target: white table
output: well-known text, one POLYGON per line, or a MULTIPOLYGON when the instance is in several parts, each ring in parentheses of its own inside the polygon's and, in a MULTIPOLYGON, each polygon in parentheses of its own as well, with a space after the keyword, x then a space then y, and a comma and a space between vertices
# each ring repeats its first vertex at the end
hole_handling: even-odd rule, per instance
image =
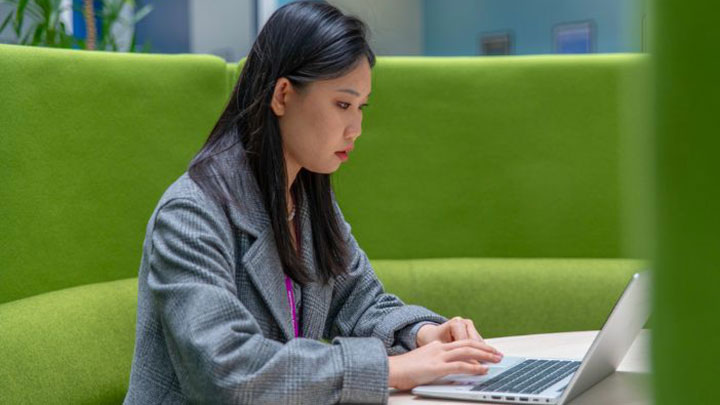
MULTIPOLYGON (((636 339, 615 373, 600 382, 569 403, 573 405, 606 404, 651 404, 650 375, 650 330, 642 330, 636 339)), ((589 348, 598 331, 582 331, 577 332, 553 333, 486 339, 487 343, 501 351, 505 356, 531 356, 540 357, 581 359, 589 348)), ((475 404, 488 403, 484 402, 434 399, 415 396, 409 390, 402 391, 390 388, 389 403, 395 405, 428 403, 475 404)))

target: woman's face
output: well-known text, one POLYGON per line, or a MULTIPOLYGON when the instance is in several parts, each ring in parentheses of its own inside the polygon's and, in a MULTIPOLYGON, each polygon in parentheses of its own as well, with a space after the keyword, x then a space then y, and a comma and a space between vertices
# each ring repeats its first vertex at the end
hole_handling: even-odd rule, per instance
POLYGON ((338 153, 353 147, 356 139, 361 133, 363 108, 371 91, 371 69, 366 58, 362 58, 353 70, 338 78, 309 83, 300 91, 285 78, 278 79, 273 96, 271 107, 278 118, 288 172, 294 177, 301 168, 318 173, 333 173, 347 157, 338 153))

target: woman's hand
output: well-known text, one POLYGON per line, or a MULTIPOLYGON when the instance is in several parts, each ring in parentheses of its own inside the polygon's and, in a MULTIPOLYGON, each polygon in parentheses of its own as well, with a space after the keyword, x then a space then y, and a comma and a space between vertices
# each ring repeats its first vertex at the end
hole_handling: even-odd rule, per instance
POLYGON ((436 341, 443 343, 447 343, 459 340, 473 339, 485 344, 485 341, 475 327, 472 320, 457 316, 440 325, 424 325, 418 330, 416 338, 417 347, 424 346, 431 342, 436 341))
POLYGON ((407 390, 419 385, 431 382, 449 374, 487 374, 488 367, 479 363, 481 361, 499 362, 502 357, 497 351, 486 344, 475 339, 465 339, 443 344, 436 340, 409 352, 388 358, 389 366, 389 378, 388 385, 402 390, 407 390))

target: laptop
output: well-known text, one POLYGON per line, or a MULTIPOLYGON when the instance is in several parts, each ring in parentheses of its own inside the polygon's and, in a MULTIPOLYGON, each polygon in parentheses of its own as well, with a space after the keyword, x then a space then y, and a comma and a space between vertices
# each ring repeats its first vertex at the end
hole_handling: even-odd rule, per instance
POLYGON ((484 375, 458 374, 448 375, 429 384, 415 387, 411 392, 416 395, 428 397, 470 400, 517 404, 565 404, 614 372, 626 354, 638 334, 649 318, 650 310, 650 271, 644 271, 633 275, 600 331, 582 360, 564 359, 512 357, 506 356, 498 363, 487 363, 489 367, 488 373, 484 375))

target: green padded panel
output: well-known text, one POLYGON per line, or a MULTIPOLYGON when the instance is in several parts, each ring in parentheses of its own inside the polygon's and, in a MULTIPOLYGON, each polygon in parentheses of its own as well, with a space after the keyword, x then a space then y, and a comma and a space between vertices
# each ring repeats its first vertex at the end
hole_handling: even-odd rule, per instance
MULTIPOLYGON (((512 256, 612 257, 620 254, 633 217, 623 205, 625 174, 620 176, 626 141, 618 134, 637 130, 643 126, 618 112, 628 99, 620 88, 644 66, 640 55, 595 55, 506 58, 379 58, 374 72, 374 94, 367 115, 365 132, 351 161, 334 177, 339 199, 360 243, 372 258, 512 256), (471 159, 456 159, 459 144, 473 152, 471 159), (483 128, 484 137, 471 128, 476 124, 483 128), (527 128, 540 129, 534 138, 527 128), (557 112, 547 105, 554 100, 557 112)), ((1 45, 0 84, 9 91, 1 121, 5 130, 0 151, 0 171, 10 173, 0 194, 8 231, 1 234, 0 275, 0 302, 70 286, 136 275, 146 222, 161 193, 184 170, 193 153, 199 148, 226 102, 233 70, 240 72, 244 59, 235 66, 209 55, 139 55, 59 50, 1 45), (56 99, 73 99, 73 108, 57 108, 56 99), (101 133, 102 147, 88 144, 101 133), (54 68, 52 79, 36 72, 54 68)))
POLYGON ((631 150, 626 137, 634 137, 646 126, 633 110, 625 108, 627 79, 646 68, 645 56, 636 54, 556 55, 509 57, 380 57, 373 71, 372 94, 355 151, 334 177, 337 196, 360 244, 371 258, 396 259, 455 257, 639 257, 625 235, 630 234, 635 205, 626 206, 624 191, 633 187, 626 183, 624 167, 631 150))
POLYGON ((121 403, 128 387, 135 335, 137 292, 137 278, 87 285, 39 295, 0 305, 0 393, 0 404, 78 404, 121 403))
POLYGON ((617 259, 427 259, 400 261, 390 260, 375 260, 371 263, 387 291, 397 295, 406 303, 424 306, 446 317, 461 316, 472 320, 485 338, 504 336, 584 330, 599 330, 634 272, 645 269, 647 263, 639 260, 617 259))
POLYGON ((227 63, 226 67, 227 71, 227 83, 226 87, 227 91, 227 99, 229 100, 232 91, 234 87, 238 77, 238 63, 227 63))
POLYGON ((147 222, 163 191, 184 171, 195 152, 201 147, 225 104, 227 96, 228 69, 224 59, 208 55, 166 55, 79 51, 7 45, 0 45, 0 88, 2 92, 0 152, 0 213, 3 223, 0 241, 0 303, 71 286, 136 276, 147 222))
MULTIPOLYGON (((644 267, 641 261, 613 259, 422 259, 409 261, 373 260, 373 266, 387 292, 396 294, 407 303, 423 305, 448 317, 461 316, 472 319, 485 337, 564 331, 599 329, 633 272, 644 267)), ((120 403, 127 389, 134 345, 137 278, 82 286, 44 294, 0 305, 0 379, 0 403, 120 403)))
POLYGON ((720 13, 720 3, 704 1, 653 1, 655 10, 653 51, 656 59, 655 70, 656 115, 654 122, 657 133, 654 161, 657 178, 657 247, 656 251, 657 269, 654 304, 658 315, 654 330, 653 350, 655 398, 657 404, 719 404, 717 388, 720 371, 720 297, 718 290, 720 278, 720 139, 718 128, 720 82, 717 76, 720 71, 720 60, 716 54, 720 33, 717 20, 720 13))

